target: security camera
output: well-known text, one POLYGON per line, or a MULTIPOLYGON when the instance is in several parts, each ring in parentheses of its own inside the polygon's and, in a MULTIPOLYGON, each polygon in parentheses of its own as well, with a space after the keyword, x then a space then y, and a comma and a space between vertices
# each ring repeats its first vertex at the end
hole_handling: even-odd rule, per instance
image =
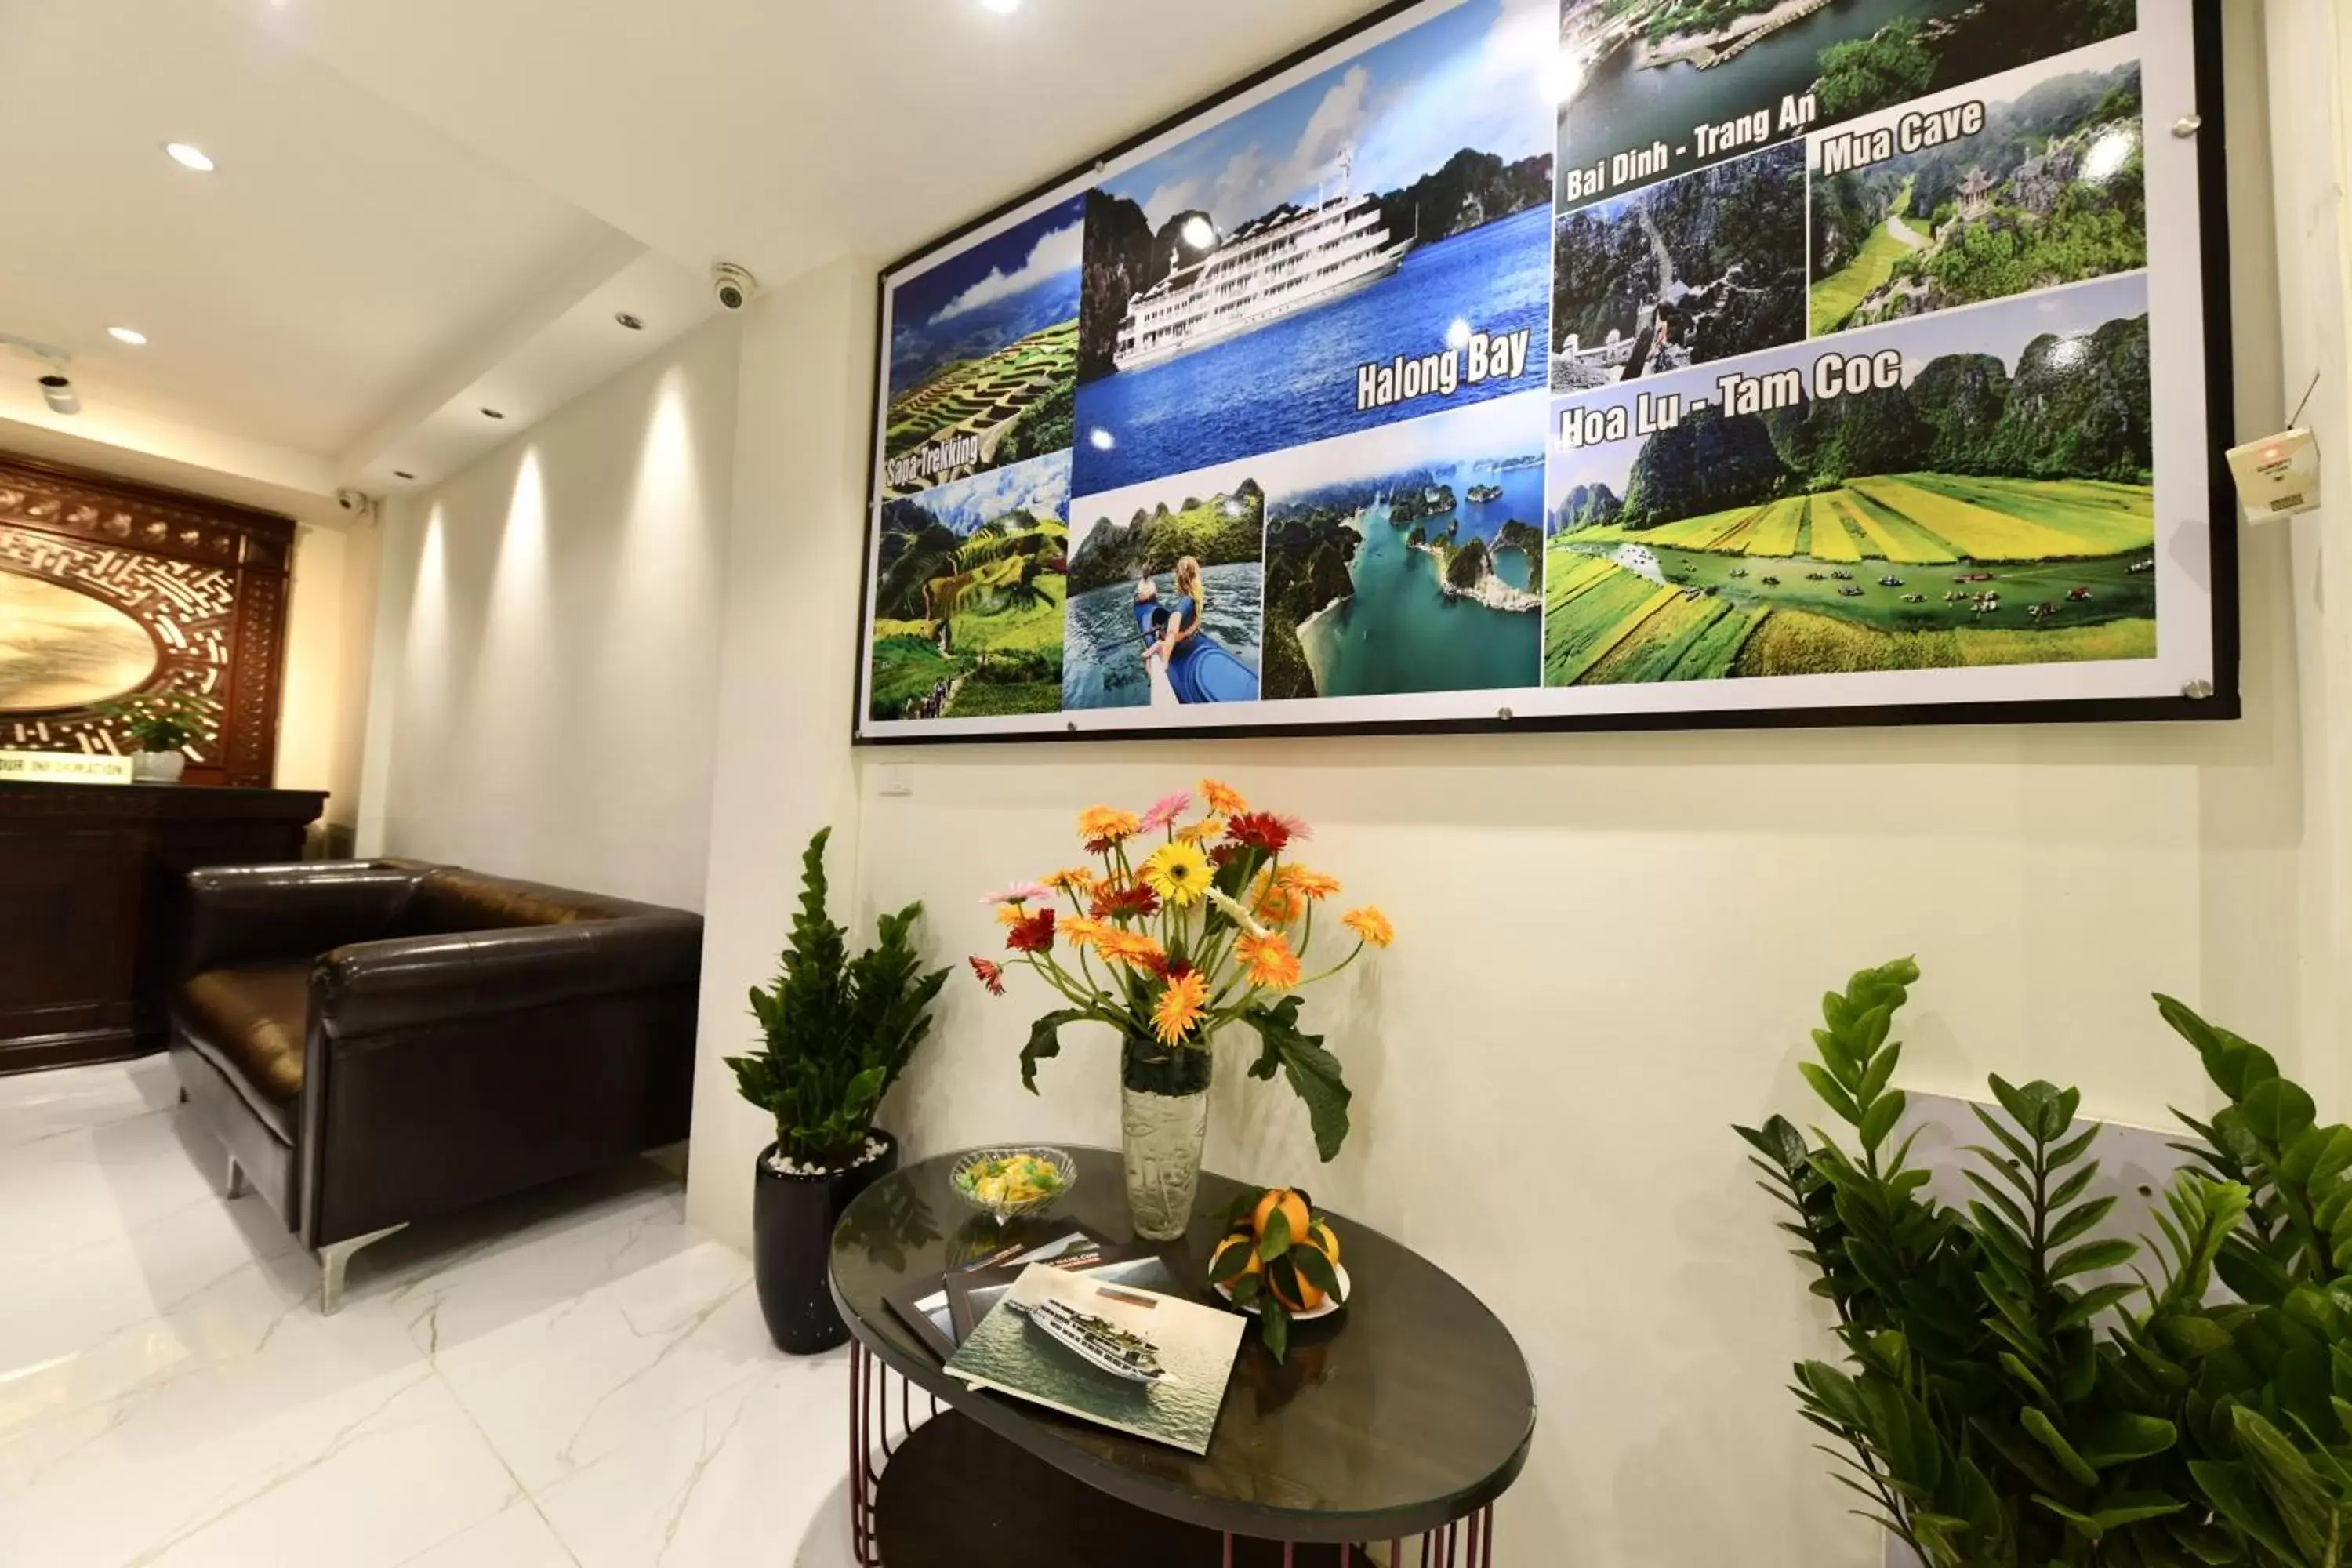
POLYGON ((745 308, 759 292, 758 279, 746 268, 733 263, 720 262, 713 268, 714 297, 720 309, 735 312, 745 308))
POLYGON ((80 411, 79 398, 69 378, 60 374, 51 374, 39 376, 38 381, 48 406, 52 411, 60 415, 75 415, 80 411))
POLYGON ((357 519, 363 520, 372 515, 375 506, 374 499, 356 489, 341 489, 336 491, 335 500, 339 508, 345 515, 357 519))

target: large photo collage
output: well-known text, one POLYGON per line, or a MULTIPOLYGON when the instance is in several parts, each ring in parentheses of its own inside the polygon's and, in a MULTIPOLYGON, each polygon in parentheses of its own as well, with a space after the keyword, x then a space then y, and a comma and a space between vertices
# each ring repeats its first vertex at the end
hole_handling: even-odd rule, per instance
POLYGON ((1363 700, 1565 689, 2153 659, 2158 641, 2154 426, 2140 40, 2132 0, 1468 0, 1367 36, 1370 41, 890 281, 863 722, 877 727, 978 720, 1009 731, 1111 709, 1145 726, 1367 713, 1363 700))

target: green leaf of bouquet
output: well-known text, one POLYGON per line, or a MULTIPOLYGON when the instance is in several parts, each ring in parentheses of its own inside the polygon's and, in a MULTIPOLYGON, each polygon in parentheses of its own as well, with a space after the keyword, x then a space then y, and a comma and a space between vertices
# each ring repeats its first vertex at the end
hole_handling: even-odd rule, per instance
POLYGON ((1060 1055, 1059 1030, 1066 1025, 1085 1019, 1088 1015, 1081 1009, 1061 1009, 1036 1019, 1020 1058, 1023 1083, 1033 1094, 1036 1093, 1035 1074, 1037 1061, 1060 1055))
POLYGON ((1322 1046, 1322 1037, 1302 1034, 1297 1024, 1303 999, 1293 994, 1272 1006, 1254 1005, 1243 1014, 1243 1021, 1257 1030, 1268 1054, 1278 1058, 1285 1077, 1306 1107, 1320 1158, 1327 1163, 1337 1156, 1349 1131, 1350 1091, 1346 1086, 1339 1059, 1322 1046))

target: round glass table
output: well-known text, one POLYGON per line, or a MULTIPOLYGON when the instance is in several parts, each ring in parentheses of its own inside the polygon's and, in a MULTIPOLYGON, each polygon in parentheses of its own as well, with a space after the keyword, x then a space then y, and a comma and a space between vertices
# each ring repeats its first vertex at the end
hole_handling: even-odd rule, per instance
MULTIPOLYGON (((888 1302, 907 1288, 1021 1244, 1039 1244, 1083 1226, 1114 1246, 1135 1246, 1117 1152, 1076 1147, 1077 1182, 1045 1212, 1004 1225, 971 1209, 949 1185, 954 1154, 921 1161, 876 1183, 847 1207, 832 1240, 831 1291, 851 1333, 851 1508, 857 1560, 867 1568, 929 1568, 929 1564, 1199 1564, 1310 1562, 1370 1563, 1369 1544, 1390 1543, 1390 1562, 1402 1568, 1414 1541, 1423 1564, 1492 1563, 1494 1503, 1522 1469, 1537 1418, 1531 1374, 1509 1331, 1471 1291, 1412 1250, 1368 1227, 1334 1215, 1354 1292, 1341 1313, 1293 1327, 1287 1361, 1277 1363, 1253 1331, 1244 1337, 1208 1452, 1201 1457, 959 1383, 888 1302)), ((1204 1172, 1192 1230, 1158 1249, 1196 1300, 1217 1300, 1200 1281, 1239 1183, 1204 1172)))

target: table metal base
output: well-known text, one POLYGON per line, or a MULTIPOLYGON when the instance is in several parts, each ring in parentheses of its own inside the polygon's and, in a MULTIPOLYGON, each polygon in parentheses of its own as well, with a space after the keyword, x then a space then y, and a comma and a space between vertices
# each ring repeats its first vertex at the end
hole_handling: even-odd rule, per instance
MULTIPOLYGON (((860 1568, 884 1568, 878 1507, 883 1472, 910 1435, 941 1413, 939 1399, 916 1388, 853 1337, 850 1347, 850 1507, 854 1552, 860 1568)), ((1494 1526, 1491 1505, 1419 1538, 1417 1557, 1411 1539, 1389 1542, 1386 1560, 1391 1568, 1493 1568, 1494 1526)), ((1267 1542, 1224 1534, 1221 1568, 1242 1568, 1277 1561, 1286 1568, 1337 1563, 1346 1568, 1373 1568, 1378 1561, 1368 1545, 1267 1542)), ((1206 1545, 1213 1555, 1217 1540, 1211 1535, 1206 1545)), ((1203 1557, 1202 1568, 1218 1568, 1203 1557)), ((917 1563, 900 1568, 928 1568, 917 1563)))

